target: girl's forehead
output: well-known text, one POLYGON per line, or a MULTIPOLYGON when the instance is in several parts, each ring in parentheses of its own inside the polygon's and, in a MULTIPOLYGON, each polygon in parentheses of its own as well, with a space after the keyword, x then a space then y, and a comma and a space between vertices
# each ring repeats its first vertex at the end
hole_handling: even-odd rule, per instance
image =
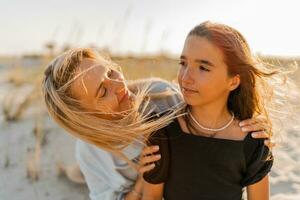
POLYGON ((208 58, 216 60, 220 59, 223 57, 223 53, 220 48, 219 48, 210 41, 204 37, 196 36, 190 36, 186 39, 185 44, 182 52, 182 56, 193 59, 198 59, 203 57, 204 58, 208 58))

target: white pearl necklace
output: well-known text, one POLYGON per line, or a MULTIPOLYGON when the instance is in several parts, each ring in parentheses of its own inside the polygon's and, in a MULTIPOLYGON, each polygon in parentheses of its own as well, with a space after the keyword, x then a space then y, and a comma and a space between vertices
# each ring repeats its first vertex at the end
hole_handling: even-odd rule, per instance
POLYGON ((233 121, 235 117, 234 113, 232 111, 232 117, 230 121, 225 125, 223 127, 217 128, 208 128, 201 125, 194 117, 190 111, 188 111, 188 112, 191 117, 191 118, 201 129, 209 131, 213 131, 216 132, 221 131, 225 129, 230 126, 233 121))

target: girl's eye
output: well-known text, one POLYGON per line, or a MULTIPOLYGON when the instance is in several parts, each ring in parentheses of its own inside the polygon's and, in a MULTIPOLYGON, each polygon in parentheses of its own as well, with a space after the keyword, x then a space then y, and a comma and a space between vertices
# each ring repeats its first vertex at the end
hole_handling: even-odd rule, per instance
POLYGON ((199 69, 205 71, 209 72, 210 70, 202 66, 199 66, 199 69))
POLYGON ((179 64, 180 65, 184 67, 185 67, 185 62, 184 61, 180 61, 179 64))

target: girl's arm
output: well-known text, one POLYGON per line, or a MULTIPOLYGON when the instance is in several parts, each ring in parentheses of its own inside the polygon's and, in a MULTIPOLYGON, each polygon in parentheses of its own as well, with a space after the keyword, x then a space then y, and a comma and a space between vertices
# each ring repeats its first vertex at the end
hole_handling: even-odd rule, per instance
POLYGON ((269 200, 269 176, 267 175, 260 181, 252 185, 249 185, 247 188, 247 199, 250 200, 269 200))
POLYGON ((151 184, 145 181, 143 183, 143 195, 142 200, 162 200, 163 196, 163 191, 164 183, 156 184, 151 184))

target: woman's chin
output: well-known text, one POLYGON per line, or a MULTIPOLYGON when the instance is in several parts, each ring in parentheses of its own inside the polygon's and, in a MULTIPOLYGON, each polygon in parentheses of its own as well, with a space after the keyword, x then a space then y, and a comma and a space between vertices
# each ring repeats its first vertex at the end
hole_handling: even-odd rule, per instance
POLYGON ((133 104, 134 102, 132 98, 128 98, 126 99, 119 104, 119 111, 121 112, 125 112, 129 110, 133 107, 133 104))

